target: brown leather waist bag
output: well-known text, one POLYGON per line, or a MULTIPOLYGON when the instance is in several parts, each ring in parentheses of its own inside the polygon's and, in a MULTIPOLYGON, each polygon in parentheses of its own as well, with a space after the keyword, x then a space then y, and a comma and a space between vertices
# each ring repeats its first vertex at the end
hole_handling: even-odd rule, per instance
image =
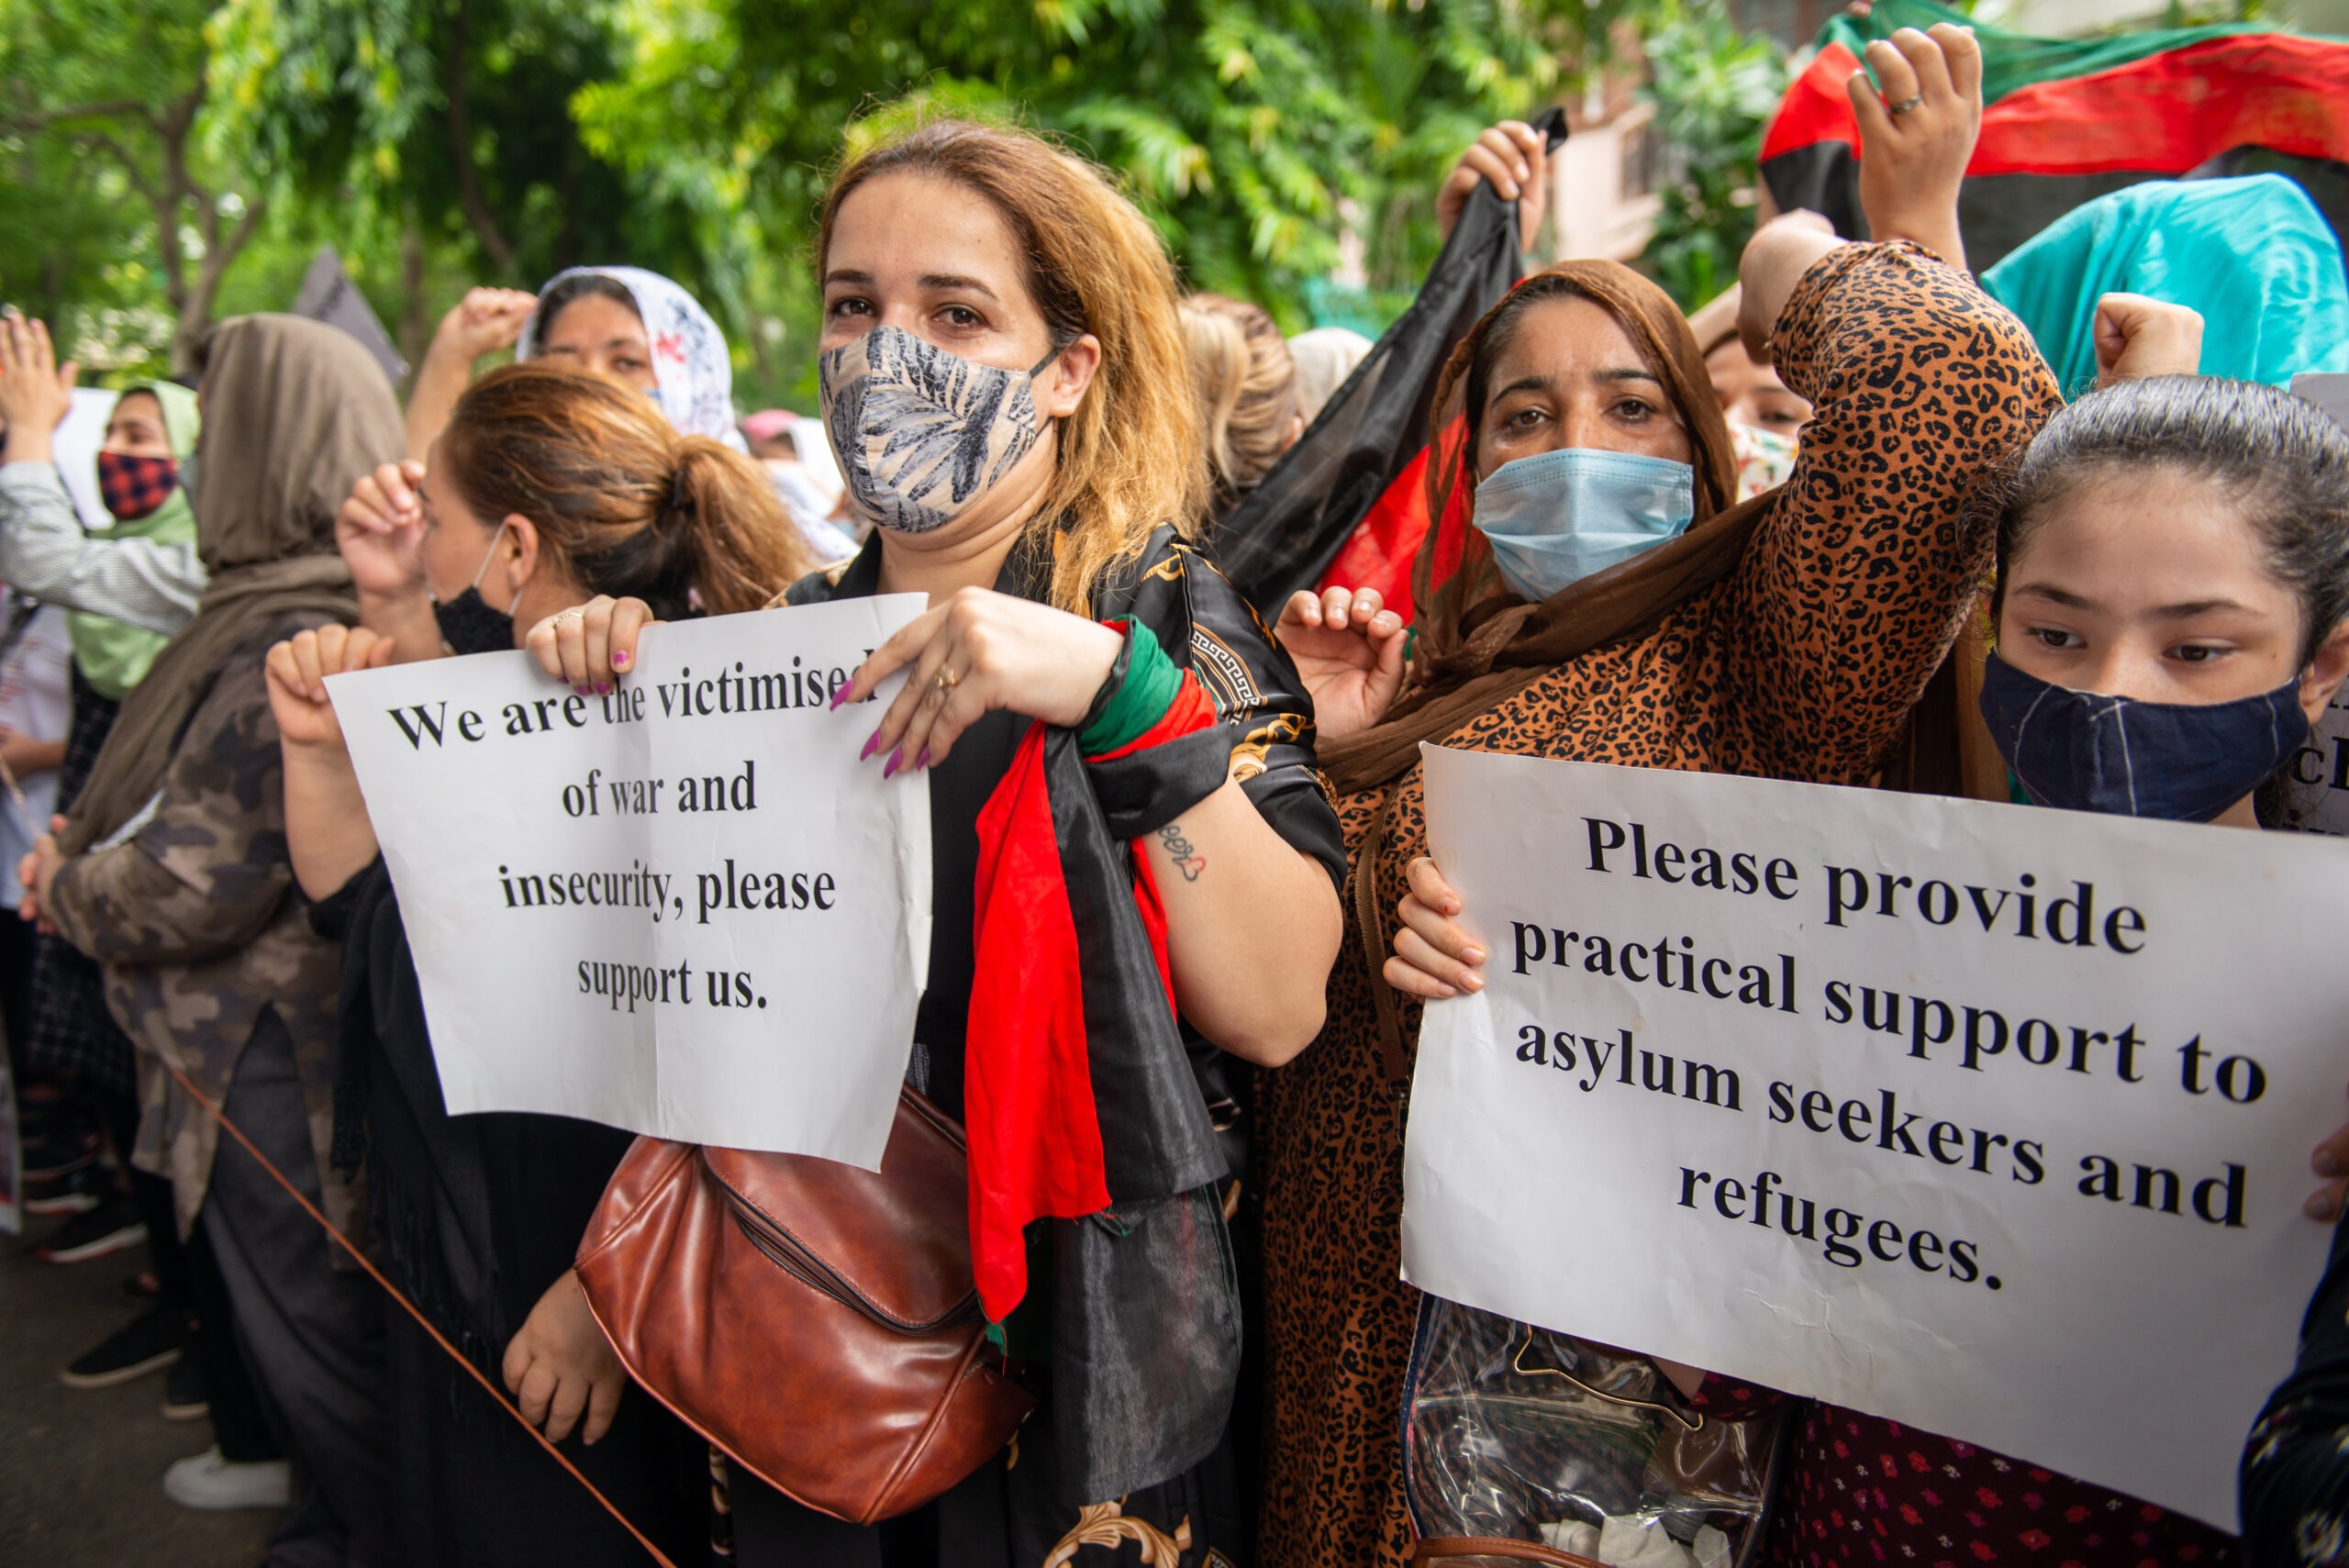
POLYGON ((985 1339, 969 1258, 965 1154, 961 1129, 921 1096, 904 1091, 879 1173, 817 1158, 713 1149, 640 1137, 617 1169, 583 1240, 575 1266, 594 1314, 633 1378, 739 1463, 801 1504, 862 1524, 907 1512, 946 1491, 1004 1449, 1034 1401, 1005 1374, 985 1339))

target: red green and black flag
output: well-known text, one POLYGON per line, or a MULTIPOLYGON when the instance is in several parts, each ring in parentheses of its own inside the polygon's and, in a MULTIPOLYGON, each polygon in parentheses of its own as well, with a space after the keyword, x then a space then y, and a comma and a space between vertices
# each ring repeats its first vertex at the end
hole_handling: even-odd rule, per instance
MULTIPOLYGON (((2140 182, 2280 172, 2299 183, 2337 234, 2349 233, 2349 40, 2277 33, 2239 24, 2168 29, 2081 40, 2039 39, 1975 25, 1985 57, 1984 122, 1961 194, 1961 219, 1970 266, 1979 272, 2085 202, 2140 182)), ((1820 32, 1817 55, 1787 93, 1763 142, 1760 171, 1778 208, 1819 211, 1847 237, 1865 237, 1856 185, 1861 138, 1845 87, 1868 42, 1899 29, 1971 19, 1930 0, 1876 0, 1868 17, 1839 15, 1820 32)))
MULTIPOLYGON (((1212 540, 1221 570, 1269 620, 1293 591, 1331 584, 1384 589, 1394 607, 1408 616, 1411 564, 1429 525, 1426 477, 1431 400, 1452 349, 1522 276, 1517 206, 1480 183, 1409 308, 1389 328, 1300 439, 1217 530, 1212 540)), ((1565 139, 1564 116, 1554 109, 1535 123, 1554 148, 1565 139)))

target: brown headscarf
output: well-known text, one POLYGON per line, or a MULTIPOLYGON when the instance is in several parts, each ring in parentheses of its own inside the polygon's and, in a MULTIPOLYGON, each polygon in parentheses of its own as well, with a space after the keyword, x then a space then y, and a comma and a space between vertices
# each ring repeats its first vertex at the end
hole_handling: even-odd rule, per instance
MULTIPOLYGON (((1676 306, 1659 287, 1626 266, 1607 260, 1563 262, 1529 277, 1477 323, 1451 356, 1433 401, 1436 440, 1463 401, 1470 371, 1492 333, 1543 300, 1582 296, 1615 315, 1659 375, 1690 439, 1695 473, 1693 521, 1683 535, 1531 605, 1508 593, 1482 535, 1470 527, 1460 569, 1440 587, 1431 581, 1440 528, 1429 528, 1414 573, 1419 638, 1406 687, 1383 720, 1365 731, 1322 747, 1319 762, 1341 794, 1389 783, 1416 764, 1419 742, 1446 737, 1555 666, 1597 647, 1650 630, 1668 611, 1724 576, 1741 559, 1753 530, 1776 500, 1776 491, 1734 506, 1735 470, 1730 437, 1694 334, 1676 306)), ((1475 482, 1475 409, 1465 439, 1430 469, 1431 517, 1442 518, 1453 495, 1463 494, 1471 521, 1475 482)))
POLYGON ((210 577, 195 617, 159 654, 145 679, 128 695, 59 842, 69 856, 104 840, 138 815, 159 789, 184 727, 233 651, 259 629, 302 611, 349 619, 357 608, 334 539, 334 514, 358 477, 404 450, 405 432, 396 401, 375 360, 353 339, 333 328, 289 316, 263 315, 231 319, 217 328, 201 383, 205 421, 196 450, 195 512, 198 554, 210 577))

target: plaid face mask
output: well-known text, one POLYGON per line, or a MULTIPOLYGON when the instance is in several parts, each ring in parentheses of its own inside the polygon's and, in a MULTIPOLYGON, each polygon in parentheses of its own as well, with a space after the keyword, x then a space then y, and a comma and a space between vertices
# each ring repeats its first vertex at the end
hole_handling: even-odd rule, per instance
POLYGON ((852 509, 864 522, 906 532, 926 532, 947 524, 1003 479, 1041 439, 1041 424, 1033 397, 1033 377, 1060 355, 1057 348, 1026 373, 981 365, 945 351, 898 328, 882 325, 819 358, 819 395, 829 433, 841 464, 852 509))
POLYGON ((179 481, 178 463, 174 458, 140 456, 101 450, 95 462, 103 501, 108 512, 119 521, 131 521, 150 516, 161 507, 179 481))

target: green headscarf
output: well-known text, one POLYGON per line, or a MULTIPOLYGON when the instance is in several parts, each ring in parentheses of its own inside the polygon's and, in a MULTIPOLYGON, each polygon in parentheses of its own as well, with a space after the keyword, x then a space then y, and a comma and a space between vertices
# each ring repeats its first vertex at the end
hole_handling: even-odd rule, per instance
MULTIPOLYGON (((65 617, 76 666, 94 689, 109 699, 119 700, 143 678, 170 636, 91 613, 75 611, 65 617)), ((145 539, 166 544, 193 542, 197 526, 184 486, 175 484, 160 508, 145 517, 86 531, 94 541, 145 539)), ((172 453, 183 468, 195 449, 200 426, 195 393, 170 382, 139 383, 124 389, 123 396, 145 391, 157 398, 172 453)))
POLYGON ((2139 183, 2079 206, 1982 274, 1980 284, 2028 327, 2067 396, 2078 396, 2097 383, 2093 325, 2097 302, 2106 292, 2129 292, 2193 307, 2205 318, 2200 373, 2283 386, 2299 372, 2349 370, 2349 298, 2340 242, 2303 190, 2283 175, 2263 174, 2218 180, 2139 183))

